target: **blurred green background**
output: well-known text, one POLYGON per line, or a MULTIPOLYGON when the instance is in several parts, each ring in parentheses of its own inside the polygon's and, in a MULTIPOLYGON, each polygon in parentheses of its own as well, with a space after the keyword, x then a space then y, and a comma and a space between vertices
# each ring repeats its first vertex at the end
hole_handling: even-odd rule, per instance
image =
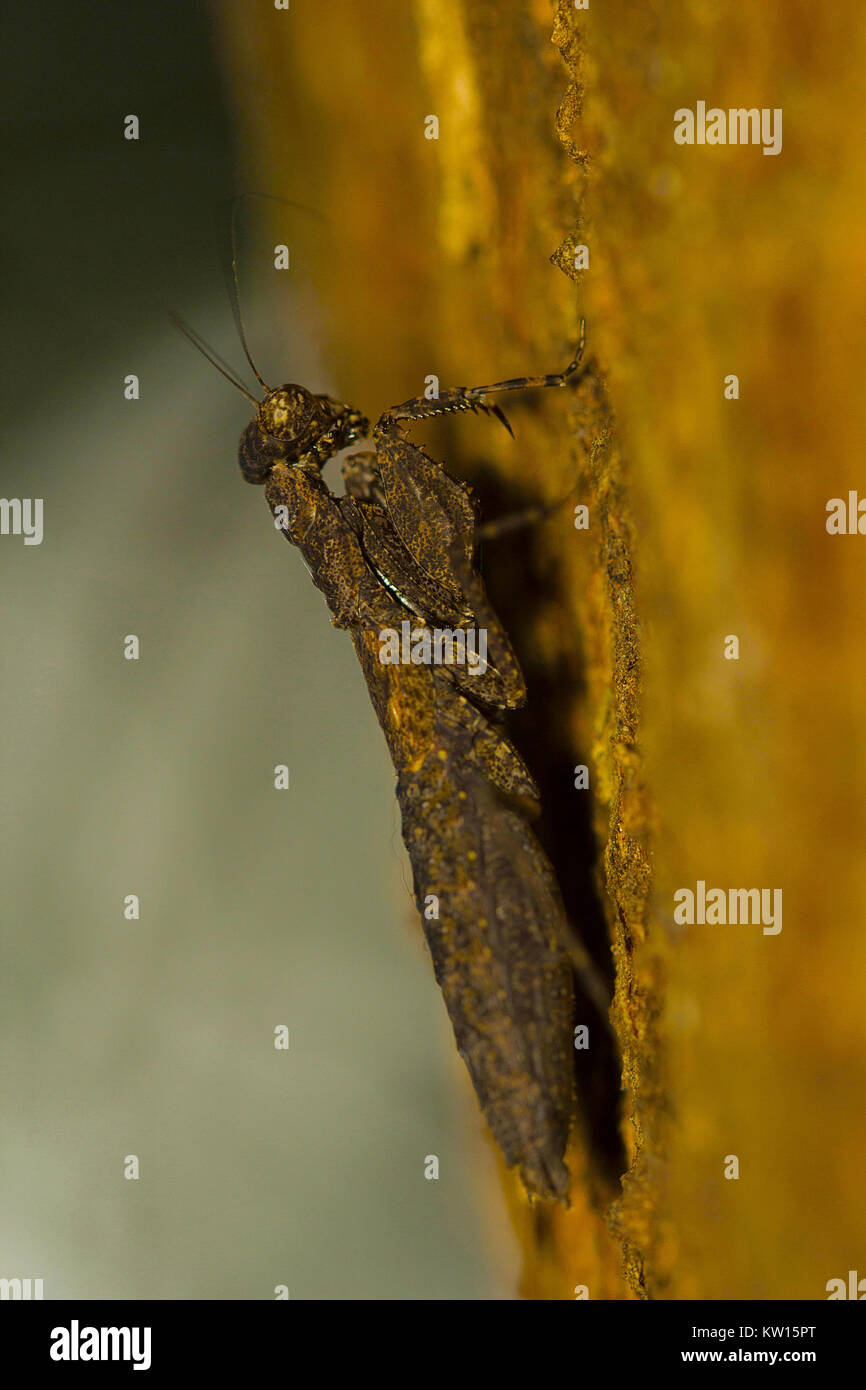
MULTIPOLYGON (((214 208, 246 184, 222 94, 209 12, 197 3, 137 0, 122 5, 39 3, 7 11, 3 94, 9 153, 5 164, 2 496, 44 498, 43 545, 2 537, 2 855, 3 909, 0 1276, 43 1278, 46 1298, 270 1298, 279 1283, 295 1298, 470 1298, 512 1295, 518 1255, 486 1206, 495 1164, 456 1058, 411 901, 389 763, 349 641, 333 629, 299 559, 272 530, 262 497, 242 482, 234 459, 247 404, 170 329, 168 311, 176 308, 233 363, 241 360, 215 246, 214 208), (290 766, 291 790, 273 790, 273 766, 290 766), (123 117, 140 116, 141 140, 123 139, 123 117), (125 1155, 139 1155, 141 1181, 123 1179, 125 1155), (290 1052, 274 1051, 273 1028, 290 1027, 290 1052), (424 1155, 439 1155, 440 1181, 424 1180, 424 1155), (140 376, 141 400, 123 399, 126 374, 140 376), (140 895, 141 920, 124 920, 123 899, 140 895), (140 637, 140 661, 123 660, 124 637, 140 637)), ((293 325, 292 357, 319 389, 331 387, 320 344, 293 325)), ((252 318, 264 360, 276 323, 252 318)))

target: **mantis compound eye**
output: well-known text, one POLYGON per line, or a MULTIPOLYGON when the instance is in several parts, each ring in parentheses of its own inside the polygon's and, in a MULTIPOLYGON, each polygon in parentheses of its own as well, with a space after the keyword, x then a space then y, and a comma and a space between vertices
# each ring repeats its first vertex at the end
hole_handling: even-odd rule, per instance
POLYGON ((266 482, 274 464, 285 456, 285 445, 268 435, 263 433, 256 418, 247 425, 241 437, 238 454, 238 462, 242 475, 246 481, 252 484, 262 485, 266 482))

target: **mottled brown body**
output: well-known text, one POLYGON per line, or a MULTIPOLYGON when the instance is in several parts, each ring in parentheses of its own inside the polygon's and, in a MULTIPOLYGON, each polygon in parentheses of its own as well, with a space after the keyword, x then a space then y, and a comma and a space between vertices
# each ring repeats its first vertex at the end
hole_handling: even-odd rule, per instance
POLYGON ((437 978, 451 1018, 458 1047, 473 1080, 484 1113, 509 1165, 519 1164, 527 1190, 541 1196, 566 1198, 570 1179, 563 1160, 572 1107, 571 1041, 572 973, 559 932, 562 909, 552 872, 522 812, 510 805, 474 762, 474 729, 467 723, 446 746, 442 719, 434 719, 434 738, 419 767, 399 774, 397 785, 404 837, 412 863, 416 897, 437 978), (425 918, 427 895, 437 894, 439 919, 425 918))
POLYGON ((484 392, 563 384, 576 362, 562 376, 508 381, 490 387, 444 392, 436 401, 412 400, 384 414, 372 433, 375 452, 350 455, 344 464, 345 497, 332 495, 319 470, 331 455, 371 432, 367 420, 349 407, 291 384, 269 392, 242 436, 238 459, 245 479, 262 484, 276 524, 301 552, 315 583, 327 600, 334 625, 350 631, 395 768, 403 834, 412 864, 416 902, 456 1039, 486 1117, 509 1165, 518 1165, 530 1194, 567 1201, 569 1174, 563 1160, 573 1106, 572 1051, 572 975, 564 913, 554 875, 529 823, 538 810, 538 790, 516 750, 494 722, 496 712, 525 702, 524 681, 511 645, 490 608, 474 560, 476 513, 469 491, 404 436, 402 421, 445 410, 481 410, 505 416, 484 401, 484 392), (477 675, 458 665, 382 664, 379 634, 399 626, 411 614, 414 628, 438 623, 487 631, 487 670, 477 675))

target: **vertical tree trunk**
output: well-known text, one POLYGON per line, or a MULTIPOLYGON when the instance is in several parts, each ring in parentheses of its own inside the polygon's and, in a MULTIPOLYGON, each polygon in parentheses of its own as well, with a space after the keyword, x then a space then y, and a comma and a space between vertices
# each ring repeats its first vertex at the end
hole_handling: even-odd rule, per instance
POLYGON ((855 361, 863 344, 862 164, 855 147, 864 38, 849 29, 854 6, 661 7, 616 1, 579 11, 567 0, 427 0, 329 4, 258 13, 222 0, 223 46, 250 184, 324 208, 337 232, 328 292, 342 325, 340 387, 372 412, 417 393, 430 373, 448 386, 558 369, 569 359, 585 312, 590 369, 576 389, 509 406, 517 442, 482 422, 459 422, 436 441, 492 510, 574 496, 550 521, 484 552, 489 588, 526 668, 531 702, 513 729, 546 798, 543 832, 572 916, 600 968, 615 963, 614 1047, 594 1017, 589 1052, 577 1058, 584 1118, 571 1150, 572 1209, 530 1208, 516 1181, 503 1175, 510 1211, 525 1251, 524 1296, 570 1298, 583 1285, 592 1297, 823 1297, 824 1280, 863 1261, 863 1216, 839 1215, 834 1194, 853 1194, 864 1150, 838 1070, 864 1033, 851 981, 863 959, 862 797, 853 793, 864 728, 853 695, 863 671, 853 622, 865 616, 859 539, 827 536, 824 504, 862 478, 862 384, 855 361), (759 926, 673 928, 673 891, 702 879, 709 885, 783 888, 784 930, 765 936, 759 926), (784 153, 766 158, 758 147, 676 146, 673 112, 701 100, 722 107, 784 107, 784 153), (589 791, 573 786, 578 764, 589 765, 589 791), (573 505, 588 507, 588 529, 574 528, 573 505), (740 1179, 725 1179, 726 1156, 739 1156, 740 1179), (739 377, 740 399, 725 399, 725 377, 739 377), (726 660, 725 638, 739 637, 739 660, 726 660))

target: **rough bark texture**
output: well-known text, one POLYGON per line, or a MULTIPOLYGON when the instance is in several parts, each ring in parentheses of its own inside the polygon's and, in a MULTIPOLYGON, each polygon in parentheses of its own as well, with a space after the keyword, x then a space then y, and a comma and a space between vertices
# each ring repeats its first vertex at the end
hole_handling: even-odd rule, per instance
POLYGON ((596 1019, 582 1077, 585 1119, 568 1156, 575 1180, 570 1211, 528 1205, 517 1179, 504 1178, 510 1213, 525 1250, 524 1296, 567 1299, 582 1284, 592 1297, 824 1297, 825 1280, 863 1264, 862 1119, 850 1109, 863 1088, 863 1018, 855 982, 865 964, 863 840, 863 720, 856 706, 864 612, 861 538, 827 536, 824 505, 863 477, 863 167, 856 144, 864 39, 851 6, 605 3, 579 12, 566 0, 428 0, 302 5, 258 17, 226 0, 218 12, 250 184, 323 207, 338 230, 329 291, 342 324, 340 390, 370 413, 416 393, 431 372, 446 386, 559 368, 568 360, 585 312, 592 369, 575 392, 547 393, 510 411, 517 444, 491 424, 460 421, 434 443, 478 488, 487 513, 567 495, 589 507, 589 531, 574 530, 570 512, 485 554, 487 586, 525 667, 531 703, 511 727, 546 801, 543 831, 570 912, 600 968, 614 959, 616 1055, 596 1019), (673 928, 672 893, 701 879, 710 885, 783 888, 786 918, 777 937, 750 926, 673 928), (773 159, 754 147, 675 146, 673 111, 696 104, 784 108, 785 150, 773 159), (573 766, 590 764, 590 794, 573 789, 573 766), (739 375, 740 400, 724 399, 727 374, 739 375), (727 635, 739 636, 739 661, 724 660, 727 635), (739 1157, 740 1180, 724 1179, 725 1157, 739 1157), (575 272, 575 247, 589 246, 589 269, 575 272), (439 117, 439 140, 423 138, 428 114, 439 117))

